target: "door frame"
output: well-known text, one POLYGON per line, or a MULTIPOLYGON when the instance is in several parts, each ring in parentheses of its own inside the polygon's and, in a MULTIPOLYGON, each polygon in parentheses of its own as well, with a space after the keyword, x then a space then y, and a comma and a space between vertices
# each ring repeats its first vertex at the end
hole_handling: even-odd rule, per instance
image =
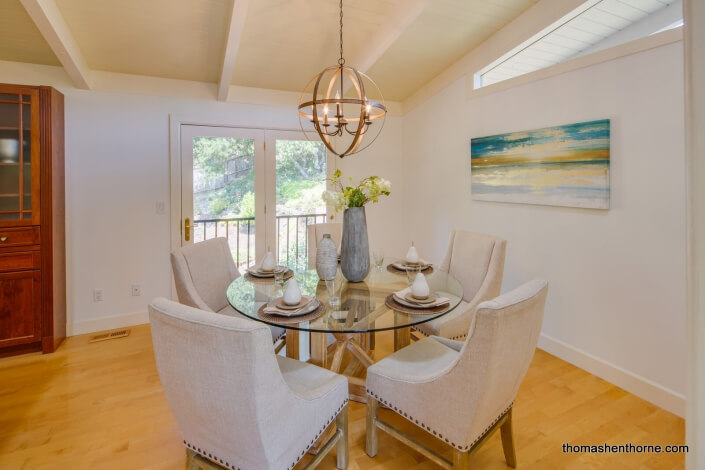
MULTIPOLYGON (((214 121, 207 117, 188 116, 170 113, 169 118, 169 221, 170 253, 181 246, 181 215, 182 187, 181 142, 181 125, 224 127, 244 129, 261 130, 265 132, 265 142, 267 139, 266 132, 302 132, 300 128, 249 125, 238 121, 214 121)), ((327 172, 329 176, 338 168, 339 160, 335 158, 327 151, 327 162, 334 164, 327 166, 327 172)), ((170 268, 171 286, 171 297, 173 301, 177 299, 173 273, 170 268)))

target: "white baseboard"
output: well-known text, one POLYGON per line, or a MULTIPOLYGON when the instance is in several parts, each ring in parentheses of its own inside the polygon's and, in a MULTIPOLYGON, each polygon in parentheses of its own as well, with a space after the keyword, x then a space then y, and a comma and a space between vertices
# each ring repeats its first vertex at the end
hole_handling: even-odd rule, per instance
POLYGON ((111 316, 76 322, 68 325, 67 332, 67 336, 72 336, 120 328, 142 324, 149 323, 148 313, 145 311, 128 314, 111 316))
POLYGON ((613 364, 542 333, 539 339, 538 347, 543 350, 583 369, 637 396, 681 417, 685 417, 685 396, 613 364))

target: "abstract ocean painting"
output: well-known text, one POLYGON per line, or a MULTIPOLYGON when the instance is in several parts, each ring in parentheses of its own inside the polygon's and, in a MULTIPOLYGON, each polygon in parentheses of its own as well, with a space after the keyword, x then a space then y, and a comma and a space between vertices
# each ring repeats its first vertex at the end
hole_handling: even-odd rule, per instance
POLYGON ((610 119, 604 119, 520 132, 510 133, 471 139, 471 182, 473 199, 480 200, 603 209, 609 209, 610 188, 609 183, 610 155, 610 119))

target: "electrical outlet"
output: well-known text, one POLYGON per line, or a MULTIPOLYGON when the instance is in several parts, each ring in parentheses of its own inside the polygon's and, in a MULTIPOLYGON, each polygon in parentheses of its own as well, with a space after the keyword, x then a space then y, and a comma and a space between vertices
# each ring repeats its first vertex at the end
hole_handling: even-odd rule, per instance
POLYGON ((95 288, 93 292, 93 298, 94 302, 100 302, 104 300, 104 290, 101 288, 95 288))
POLYGON ((132 296, 140 296, 141 294, 141 286, 138 284, 133 284, 131 287, 132 296))
POLYGON ((155 209, 156 207, 156 214, 161 215, 165 214, 166 212, 165 202, 163 201, 157 201, 156 204, 155 209))

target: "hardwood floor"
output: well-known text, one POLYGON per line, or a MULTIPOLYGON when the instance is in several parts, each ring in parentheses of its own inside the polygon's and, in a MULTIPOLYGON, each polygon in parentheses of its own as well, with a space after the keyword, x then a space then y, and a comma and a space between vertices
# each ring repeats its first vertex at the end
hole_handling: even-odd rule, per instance
MULTIPOLYGON (((153 358, 149 326, 133 327, 130 337, 90 344, 87 336, 71 337, 53 354, 0 359, 0 469, 182 469, 185 463, 185 453, 179 433, 162 391, 153 358)), ((514 410, 515 436, 519 469, 684 469, 684 454, 562 454, 561 444, 684 444, 684 424, 683 420, 565 362, 539 350, 521 387, 514 410)), ((364 452, 365 406, 350 402, 350 469, 438 469, 434 464, 381 432, 378 457, 371 459, 364 452)), ((471 469, 506 469, 498 432, 470 460, 471 469)), ((381 410, 382 416, 436 450, 445 449, 436 440, 387 410, 381 410)), ((381 357, 392 350, 392 334, 378 334, 376 354, 381 357)), ((319 468, 335 469, 334 453, 327 456, 319 468)))

